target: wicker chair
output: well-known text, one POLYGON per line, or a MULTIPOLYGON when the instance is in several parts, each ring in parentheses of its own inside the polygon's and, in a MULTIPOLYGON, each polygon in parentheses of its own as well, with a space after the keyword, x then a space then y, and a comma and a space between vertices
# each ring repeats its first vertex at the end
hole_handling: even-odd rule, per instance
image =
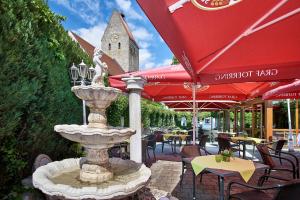
POLYGON ((269 150, 273 148, 269 148, 266 144, 259 144, 255 146, 258 150, 261 156, 262 160, 264 164, 269 166, 269 169, 266 170, 266 174, 270 174, 272 170, 285 171, 291 172, 292 174, 294 179, 297 178, 299 178, 299 162, 296 156, 286 152, 280 152, 286 156, 284 157, 277 155, 271 154, 269 150), (286 161, 290 164, 290 168, 287 168, 280 165, 281 166, 276 165, 273 159, 273 158, 277 158, 277 159, 286 161))
MULTIPOLYGON (((205 155, 211 154, 209 152, 204 149, 200 148, 200 146, 198 145, 194 145, 188 144, 181 147, 180 153, 182 161, 182 173, 180 179, 180 185, 181 187, 184 175, 184 171, 187 170, 193 170, 191 164, 192 159, 198 156, 201 156, 203 151, 205 155)), ((200 182, 202 182, 202 175, 206 173, 210 173, 208 171, 204 171, 200 173, 200 182)))
POLYGON ((162 153, 164 149, 164 145, 167 144, 171 145, 171 149, 173 153, 173 140, 171 139, 165 140, 163 134, 165 133, 161 131, 155 131, 154 133, 156 142, 161 142, 162 144, 162 153))
POLYGON ((289 181, 283 178, 279 177, 268 176, 264 176, 260 178, 258 186, 255 186, 247 184, 240 182, 230 182, 228 186, 228 200, 232 199, 237 200, 255 200, 259 199, 268 200, 298 200, 300 195, 300 180, 293 180, 289 181), (270 179, 275 179, 284 181, 288 181, 284 184, 278 184, 271 186, 263 186, 260 182, 261 180, 270 179), (232 194, 231 193, 232 186, 236 186, 251 189, 246 191, 240 193, 232 194), (277 191, 274 196, 272 196, 268 193, 267 193, 263 191, 269 190, 273 190, 276 189, 277 191))

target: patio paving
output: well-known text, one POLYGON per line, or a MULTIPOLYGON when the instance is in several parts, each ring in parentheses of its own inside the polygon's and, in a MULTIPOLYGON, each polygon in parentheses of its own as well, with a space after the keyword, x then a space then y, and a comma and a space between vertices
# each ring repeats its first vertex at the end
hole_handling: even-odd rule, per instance
MULTIPOLYGON (((165 146, 164 153, 161 153, 161 148, 160 143, 156 149, 156 153, 157 161, 152 160, 150 161, 154 163, 150 163, 152 174, 151 180, 148 187, 152 190, 160 190, 164 191, 181 200, 188 200, 192 199, 192 174, 190 170, 185 173, 182 186, 180 186, 181 165, 180 158, 179 154, 172 154, 170 146, 165 146)), ((214 200, 218 199, 218 180, 216 175, 212 174, 205 174, 201 183, 199 177, 196 178, 196 198, 203 200, 214 200)), ((256 185, 259 178, 264 172, 264 170, 257 170, 249 181, 250 184, 256 185)), ((242 178, 239 176, 231 176, 225 178, 225 190, 227 190, 227 186, 230 181, 242 181, 242 178)), ((270 173, 273 175, 287 178, 292 179, 291 173, 287 172, 277 172, 279 171, 270 173)), ((218 148, 215 144, 208 143, 207 146, 207 150, 213 153, 216 153, 218 148)), ((251 158, 252 149, 250 145, 246 155, 251 158)), ((271 185, 279 181, 270 180, 264 184, 267 185, 271 185)), ((238 188, 234 188, 233 193, 241 192, 244 189, 238 188)), ((258 161, 260 158, 256 151, 254 159, 258 161)), ((272 191, 267 191, 271 194, 275 192, 274 190, 272 191)), ((179 147, 177 147, 177 152, 179 152, 179 147)), ((299 154, 296 155, 300 158, 299 154)), ((287 165, 284 162, 283 165, 287 165)), ((153 155, 150 153, 151 157, 153 155)), ((227 194, 227 191, 224 193, 227 194)))

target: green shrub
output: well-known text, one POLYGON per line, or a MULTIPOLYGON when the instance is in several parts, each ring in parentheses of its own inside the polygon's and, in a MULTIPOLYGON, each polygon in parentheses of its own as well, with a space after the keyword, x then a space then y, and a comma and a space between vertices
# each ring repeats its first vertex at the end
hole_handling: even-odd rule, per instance
POLYGON ((10 190, 13 185, 20 182, 21 178, 31 173, 31 168, 33 160, 39 153, 46 153, 53 159, 59 159, 75 155, 77 148, 70 142, 64 139, 58 134, 53 131, 54 124, 69 123, 81 123, 81 101, 76 98, 70 91, 70 82, 68 73, 68 69, 72 62, 79 63, 82 58, 88 63, 91 62, 83 51, 69 37, 61 24, 62 17, 56 15, 46 6, 42 0, 36 0, 32 1, 24 0, 0 0, 0 57, 1 65, 0 82, 1 86, 0 95, 0 109, 1 113, 0 120, 1 125, 0 132, 0 193, 2 194, 10 190))

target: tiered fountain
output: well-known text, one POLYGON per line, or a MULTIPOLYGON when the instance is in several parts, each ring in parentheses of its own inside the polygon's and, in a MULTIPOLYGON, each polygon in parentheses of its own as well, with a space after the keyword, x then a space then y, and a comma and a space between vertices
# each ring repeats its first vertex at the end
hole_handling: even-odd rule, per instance
POLYGON ((33 182, 34 186, 50 197, 56 199, 119 199, 133 194, 146 185, 151 175, 151 170, 144 165, 133 161, 116 158, 109 158, 108 149, 118 143, 130 138, 131 135, 135 134, 135 131, 129 128, 115 128, 107 126, 105 111, 108 106, 117 98, 121 91, 117 89, 103 86, 103 70, 105 66, 99 59, 101 50, 95 49, 94 60, 96 73, 91 85, 87 86, 82 85, 72 87, 72 90, 78 98, 86 101, 86 105, 90 108, 90 113, 88 117, 89 125, 57 125, 53 128, 64 137, 72 141, 80 143, 86 150, 87 155, 83 158, 73 159, 67 159, 50 163, 37 169, 33 175, 33 182))

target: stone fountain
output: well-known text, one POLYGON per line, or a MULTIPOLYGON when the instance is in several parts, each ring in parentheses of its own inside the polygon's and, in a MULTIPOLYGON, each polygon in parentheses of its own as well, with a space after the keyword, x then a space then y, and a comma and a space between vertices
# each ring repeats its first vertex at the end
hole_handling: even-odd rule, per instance
POLYGON ((89 125, 56 125, 53 129, 65 138, 78 143, 85 147, 87 157, 75 159, 67 159, 50 163, 37 169, 33 175, 33 185, 52 198, 63 199, 110 199, 123 198, 133 194, 146 185, 151 175, 151 170, 144 165, 128 160, 123 160, 119 158, 109 158, 108 149, 118 143, 130 138, 131 135, 135 134, 135 131, 129 128, 116 128, 107 126, 107 121, 105 112, 107 107, 117 98, 121 91, 114 88, 103 86, 103 72, 107 66, 98 59, 102 55, 100 49, 95 49, 94 58, 95 68, 96 74, 91 85, 87 86, 82 85, 72 87, 72 90, 78 98, 85 100, 86 104, 90 109, 90 113, 88 117, 89 125))

